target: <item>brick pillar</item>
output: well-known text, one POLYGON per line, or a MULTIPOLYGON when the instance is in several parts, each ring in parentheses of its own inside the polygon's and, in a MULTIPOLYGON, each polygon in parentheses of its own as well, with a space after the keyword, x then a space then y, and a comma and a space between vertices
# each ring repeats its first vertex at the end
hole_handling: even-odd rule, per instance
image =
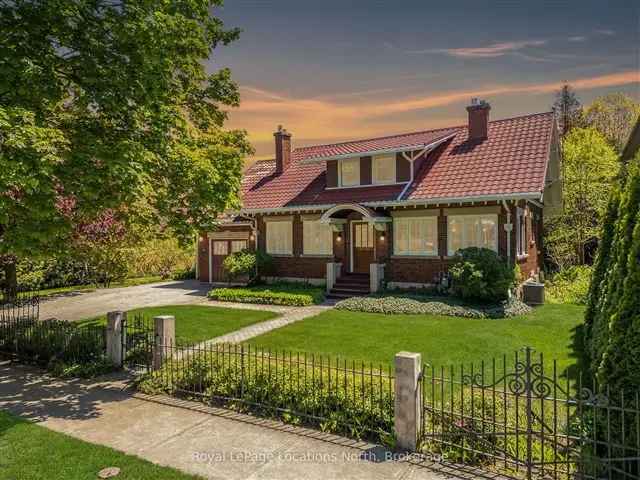
POLYGON ((394 412, 395 431, 398 449, 408 451, 415 451, 417 447, 418 437, 421 425, 422 412, 420 375, 422 364, 420 353, 400 352, 395 355, 395 407, 394 412))
POLYGON ((127 314, 123 311, 113 311, 107 313, 107 333, 106 337, 107 353, 107 357, 115 366, 120 367, 123 365, 123 347, 125 330, 124 329, 124 322, 125 324, 127 314))
POLYGON ((164 315, 155 317, 154 316, 155 345, 153 359, 153 370, 159 370, 162 366, 164 356, 170 356, 174 353, 171 347, 175 347, 175 316, 164 315))

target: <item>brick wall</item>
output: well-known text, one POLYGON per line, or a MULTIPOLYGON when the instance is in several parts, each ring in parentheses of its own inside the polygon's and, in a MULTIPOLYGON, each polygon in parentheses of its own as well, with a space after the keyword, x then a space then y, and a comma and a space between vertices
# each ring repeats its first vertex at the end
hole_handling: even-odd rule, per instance
MULTIPOLYGON (((198 238, 198 280, 205 282, 209 282, 209 259, 211 243, 208 232, 201 232, 198 238)), ((219 228, 216 232, 235 233, 242 233, 245 238, 248 236, 247 245, 250 250, 255 250, 255 239, 251 239, 252 230, 250 226, 242 225, 244 226, 224 226, 219 228)))

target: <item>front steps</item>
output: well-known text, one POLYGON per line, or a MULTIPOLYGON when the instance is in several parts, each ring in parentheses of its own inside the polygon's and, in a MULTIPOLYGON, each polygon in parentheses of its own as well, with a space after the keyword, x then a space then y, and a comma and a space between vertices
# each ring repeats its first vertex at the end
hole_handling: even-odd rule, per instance
POLYGON ((348 298, 366 296, 370 294, 370 276, 367 274, 360 274, 350 273, 337 278, 334 287, 330 291, 326 298, 338 301, 348 298))

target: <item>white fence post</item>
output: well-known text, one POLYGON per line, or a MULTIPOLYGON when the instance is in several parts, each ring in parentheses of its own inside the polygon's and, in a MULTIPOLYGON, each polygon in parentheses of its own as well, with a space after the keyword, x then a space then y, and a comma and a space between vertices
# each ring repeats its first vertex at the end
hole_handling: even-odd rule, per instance
POLYGON ((153 355, 153 370, 157 370, 162 367, 163 359, 166 352, 168 352, 172 356, 173 352, 171 347, 175 347, 175 317, 169 315, 155 316, 154 319, 155 345, 153 355))
POLYGON ((113 311, 107 313, 107 332, 106 339, 107 357, 112 363, 118 367, 123 366, 123 356, 124 330, 124 324, 126 320, 127 313, 123 311, 113 311))
POLYGON ((377 292, 381 289, 384 276, 384 264, 372 263, 370 266, 370 292, 373 293, 377 292))
POLYGON ((400 352, 395 355, 395 397, 394 424, 398 449, 408 451, 415 451, 417 447, 418 437, 420 431, 422 414, 420 373, 422 368, 421 353, 400 352))

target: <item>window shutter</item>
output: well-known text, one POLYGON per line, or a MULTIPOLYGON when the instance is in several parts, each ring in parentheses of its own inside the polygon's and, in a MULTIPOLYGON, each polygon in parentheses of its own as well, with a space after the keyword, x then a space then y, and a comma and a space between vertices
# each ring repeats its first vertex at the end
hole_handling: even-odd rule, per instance
POLYGON ((372 157, 368 156, 360 157, 360 185, 368 185, 372 184, 372 157))
POLYGON ((334 188, 338 186, 338 160, 331 160, 326 162, 327 169, 326 172, 326 179, 327 187, 334 188))

